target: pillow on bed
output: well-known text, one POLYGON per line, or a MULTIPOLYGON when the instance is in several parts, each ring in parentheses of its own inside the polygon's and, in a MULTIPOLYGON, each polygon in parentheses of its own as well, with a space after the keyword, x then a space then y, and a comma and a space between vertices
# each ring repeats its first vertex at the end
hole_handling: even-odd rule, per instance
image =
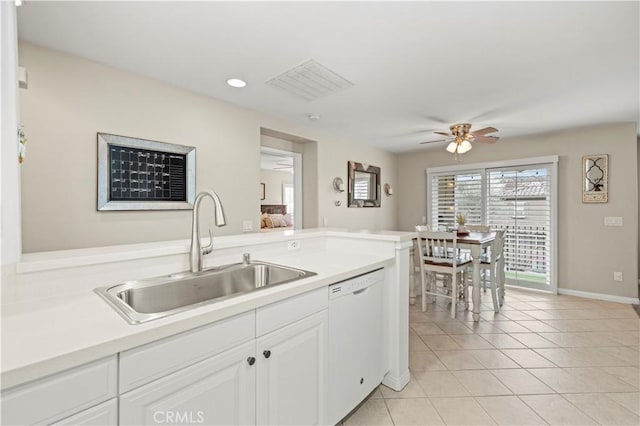
POLYGON ((274 228, 275 226, 273 220, 269 217, 265 217, 267 218, 264 218, 265 227, 268 228, 274 228))
POLYGON ((273 223, 273 227, 284 227, 288 226, 286 223, 282 214, 270 214, 269 217, 273 223))
POLYGON ((289 214, 285 214, 283 217, 284 220, 286 224, 286 226, 291 226, 293 225, 293 221, 291 215, 289 214))

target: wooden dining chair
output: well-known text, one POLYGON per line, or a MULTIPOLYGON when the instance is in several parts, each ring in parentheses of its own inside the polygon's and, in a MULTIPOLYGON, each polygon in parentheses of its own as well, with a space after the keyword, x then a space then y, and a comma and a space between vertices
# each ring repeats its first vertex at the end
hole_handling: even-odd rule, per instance
POLYGON ((495 238, 488 253, 483 254, 480 260, 480 267, 485 273, 481 274, 482 284, 485 289, 490 288, 493 305, 495 313, 499 313, 504 295, 504 257, 503 255, 505 230, 497 230, 495 238))
POLYGON ((419 264, 421 273, 422 295, 422 312, 426 311, 428 296, 434 296, 434 301, 439 297, 451 299, 451 318, 455 318, 456 308, 459 292, 459 286, 464 286, 465 268, 471 261, 469 257, 460 253, 457 247, 457 234, 437 231, 420 231, 418 239, 419 264), (439 281, 437 274, 441 275, 445 278, 439 281))

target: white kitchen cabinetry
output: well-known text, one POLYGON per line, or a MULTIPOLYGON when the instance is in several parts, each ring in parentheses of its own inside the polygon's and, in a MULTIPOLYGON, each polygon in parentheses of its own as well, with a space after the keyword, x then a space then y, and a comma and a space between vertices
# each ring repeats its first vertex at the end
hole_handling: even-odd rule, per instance
POLYGON ((257 339, 258 362, 257 377, 257 425, 316 425, 325 423, 327 394, 327 371, 328 359, 327 344, 328 314, 326 309, 320 312, 257 339))
POLYGON ((120 425, 190 424, 225 425, 239 424, 308 425, 325 423, 327 399, 328 331, 328 299, 325 287, 256 309, 241 315, 121 353, 120 358, 120 425))
POLYGON ((188 424, 226 425, 239 424, 253 424, 255 420, 255 342, 251 341, 162 378, 122 395, 120 401, 120 425, 188 424))
POLYGON ((115 398, 93 407, 55 423, 55 425, 62 426, 95 426, 118 425, 118 406, 117 401, 115 398))
POLYGON ((112 356, 105 359, 99 360, 12 388, 2 392, 2 425, 12 425, 51 424, 82 412, 115 397, 117 391, 116 356, 112 356))

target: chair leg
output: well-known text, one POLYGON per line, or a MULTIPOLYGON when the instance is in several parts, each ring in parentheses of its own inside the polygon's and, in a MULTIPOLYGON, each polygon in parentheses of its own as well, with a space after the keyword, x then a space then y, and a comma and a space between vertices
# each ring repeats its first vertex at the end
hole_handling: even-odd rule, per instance
POLYGON ((468 272, 464 271, 463 272, 463 290, 464 304, 465 310, 469 310, 469 285, 467 276, 466 276, 468 272))
POLYGON ((491 275, 490 286, 493 305, 495 314, 500 312, 500 307, 498 294, 497 281, 497 265, 494 265, 491 271, 491 275))
POLYGON ((501 307, 504 303, 505 293, 505 271, 504 254, 499 260, 497 266, 498 266, 497 275, 499 279, 499 287, 500 303, 501 307))
POLYGON ((427 291, 426 275, 421 269, 421 286, 422 312, 426 312, 426 307, 427 295, 426 291, 427 291))

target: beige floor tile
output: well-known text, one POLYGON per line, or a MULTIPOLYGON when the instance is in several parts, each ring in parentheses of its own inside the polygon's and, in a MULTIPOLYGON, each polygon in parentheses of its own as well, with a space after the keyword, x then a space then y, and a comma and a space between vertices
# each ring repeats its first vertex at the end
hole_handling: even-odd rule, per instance
POLYGON ((583 413, 577 408, 559 395, 530 395, 519 397, 523 401, 548 423, 554 425, 592 425, 597 424, 594 420, 583 413))
POLYGON ((467 327, 463 322, 455 321, 450 321, 446 322, 437 322, 438 327, 442 329, 445 332, 450 335, 459 334, 473 334, 473 330, 467 327))
POLYGON ((492 323, 482 321, 478 322, 469 322, 465 325, 472 330, 474 334, 480 334, 478 335, 487 334, 503 334, 504 331, 497 327, 492 323))
POLYGON ((502 349, 501 351, 506 355, 517 363, 524 368, 536 368, 555 367, 555 365, 551 362, 534 351, 530 349, 502 349))
POLYGON ((409 352, 409 368, 412 372, 419 371, 435 371, 446 370, 447 368, 434 353, 430 351, 409 352))
POLYGON ((526 320, 524 321, 516 321, 516 323, 524 327, 533 332, 539 333, 546 332, 550 333, 559 331, 549 325, 539 320, 526 320))
POLYGON ((493 325, 507 333, 530 333, 530 330, 520 325, 514 321, 501 321, 497 322, 494 322, 493 325))
POLYGON ((492 374, 498 378, 503 383, 515 394, 521 395, 534 394, 548 394, 555 393, 554 390, 549 387, 525 369, 504 369, 502 370, 491 370, 492 374))
POLYGON ((511 336, 525 345, 526 347, 534 349, 537 348, 545 348, 556 347, 557 345, 542 337, 536 333, 512 333, 511 336))
POLYGON ((466 389, 457 379, 452 373, 447 371, 448 372, 418 372, 414 374, 420 386, 428 397, 443 397, 468 396, 469 393, 466 389))
POLYGON ((419 385, 415 377, 413 375, 410 381, 405 387, 402 391, 396 391, 381 384, 380 388, 382 395, 385 399, 406 398, 422 398, 426 397, 425 393, 419 385))
POLYGON ((636 388, 640 387, 640 370, 638 367, 624 366, 620 367, 602 367, 602 371, 603 370, 619 379, 624 381, 636 387, 636 388))
POLYGON ((459 344, 461 348, 466 349, 494 349, 494 347, 487 341, 478 335, 472 335, 451 335, 452 339, 459 344))
POLYGON ((420 311, 411 311, 410 309, 409 316, 409 322, 411 323, 426 322, 430 322, 430 318, 424 313, 420 311))
POLYGON ((383 385, 381 385, 377 387, 366 397, 369 399, 376 399, 383 398, 383 396, 381 390, 381 389, 383 385))
POLYGON ((419 335, 445 334, 445 332, 438 327, 435 323, 429 322, 422 323, 414 323, 409 326, 419 335))
POLYGON ((430 400, 446 424, 451 425, 491 425, 496 424, 492 419, 474 398, 469 397, 465 398, 434 398, 430 400))
POLYGON ((391 399, 386 401, 393 421, 396 426, 401 425, 443 425, 444 423, 436 410, 427 398, 421 398, 417 399, 391 399))
POLYGON ((599 393, 597 394, 567 394, 563 397, 599 423, 605 425, 636 425, 640 424, 640 417, 617 403, 605 395, 599 393))
POLYGON ((565 368, 564 370, 573 377, 577 377, 585 382, 590 387, 596 389, 596 392, 633 392, 638 391, 638 387, 632 385, 627 382, 622 380, 600 368, 592 367, 588 368, 565 368))
POLYGON ((427 345, 429 349, 434 350, 453 350, 462 349, 461 346, 448 335, 426 335, 422 337, 422 341, 427 345))
POLYGON ((618 345, 629 346, 637 346, 640 342, 640 331, 608 331, 606 332, 592 332, 591 334, 597 338, 604 337, 614 342, 618 345))
POLYGON ((469 352, 486 368, 491 369, 499 369, 506 368, 510 369, 515 368, 519 368, 519 365, 512 360, 497 349, 491 350, 473 350, 469 352))
POLYGON ((609 398, 615 401, 633 413, 640 415, 640 394, 637 392, 633 393, 610 393, 604 394, 609 398))
POLYGON ((618 345, 615 341, 602 335, 596 335, 592 332, 575 332, 571 333, 561 332, 554 332, 552 333, 542 332, 538 335, 554 343, 560 347, 588 347, 607 346, 618 345))
POLYGON ((409 351, 412 352, 424 351, 428 351, 429 349, 422 339, 417 335, 410 335, 409 338, 409 351))
POLYGON ((499 349, 510 349, 525 348, 525 346, 514 338, 507 334, 481 334, 479 335, 490 343, 495 347, 499 349))
POLYGON ((484 370, 469 370, 467 371, 454 371, 453 374, 468 391, 472 396, 477 396, 509 395, 513 393, 488 371, 484 370))
POLYGON ((534 320, 536 319, 529 315, 525 312, 517 310, 510 310, 512 311, 507 310, 500 313, 504 316, 504 317, 510 320, 518 321, 523 320, 521 321, 530 320, 534 320))
POLYGON ((528 371, 554 390, 559 393, 582 393, 597 392, 598 388, 589 383, 588 383, 576 375, 572 375, 563 369, 559 368, 537 368, 528 370, 528 371))
POLYGON ((344 421, 344 426, 353 425, 393 425, 391 417, 387 409, 384 399, 368 399, 355 411, 348 416, 344 421))
POLYGON ((531 303, 523 302, 505 302, 501 308, 501 310, 507 311, 514 310, 522 310, 520 311, 532 310, 545 309, 540 307, 535 306, 534 303, 545 303, 543 302, 535 302, 531 303))
POLYGON ((453 351, 436 351, 434 352, 447 369, 452 370, 458 370, 481 369, 483 368, 482 364, 476 359, 470 351, 464 350, 457 350, 453 351))
POLYGON ((541 418, 521 400, 515 396, 493 396, 489 397, 477 397, 476 400, 482 407, 494 420, 499 425, 538 425, 545 424, 544 420, 541 418))
POLYGON ((620 346, 615 347, 606 347, 600 348, 603 353, 609 354, 623 361, 623 365, 628 366, 640 366, 640 353, 636 350, 630 347, 620 346))
POLYGON ((551 361, 559 367, 579 367, 602 366, 624 366, 628 363, 607 351, 611 348, 603 348, 595 347, 593 348, 547 348, 535 349, 538 353, 551 361))

